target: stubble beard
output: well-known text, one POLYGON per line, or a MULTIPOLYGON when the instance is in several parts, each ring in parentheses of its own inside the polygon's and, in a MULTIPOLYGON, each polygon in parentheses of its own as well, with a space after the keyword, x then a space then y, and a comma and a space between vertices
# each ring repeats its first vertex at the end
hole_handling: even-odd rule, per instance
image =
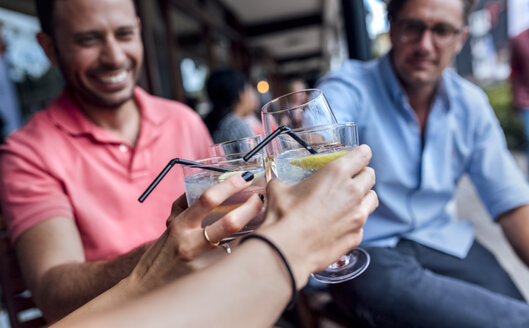
MULTIPOLYGON (((58 50, 56 48, 57 59, 60 71, 66 83, 66 86, 72 95, 81 106, 85 105, 105 110, 116 111, 133 98, 134 89, 139 77, 139 73, 134 76, 133 86, 131 89, 129 94, 122 99, 115 101, 110 101, 104 97, 86 87, 82 80, 77 75, 71 76, 67 73, 69 70, 58 50)), ((130 70, 134 71, 135 64, 130 70)))

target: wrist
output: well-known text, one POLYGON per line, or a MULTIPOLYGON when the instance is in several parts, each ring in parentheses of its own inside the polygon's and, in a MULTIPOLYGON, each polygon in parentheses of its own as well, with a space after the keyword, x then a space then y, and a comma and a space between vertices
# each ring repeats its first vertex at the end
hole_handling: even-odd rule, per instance
POLYGON ((291 297, 286 309, 292 309, 297 300, 297 286, 295 278, 292 270, 286 258, 282 252, 275 244, 275 243, 268 238, 262 235, 256 234, 245 235, 241 240, 240 243, 241 244, 251 239, 265 243, 267 247, 275 253, 276 259, 279 258, 282 263, 282 268, 285 269, 288 274, 289 282, 291 289, 291 297))
POLYGON ((296 289, 300 290, 305 286, 312 271, 308 262, 308 257, 303 255, 303 251, 300 251, 300 246, 289 232, 293 230, 278 223, 263 229, 258 229, 258 234, 267 238, 277 246, 281 251, 289 265, 296 283, 296 289))
POLYGON ((130 275, 124 278, 116 285, 119 289, 121 294, 127 297, 133 297, 138 296, 144 294, 150 290, 143 282, 144 280, 133 272, 130 275))

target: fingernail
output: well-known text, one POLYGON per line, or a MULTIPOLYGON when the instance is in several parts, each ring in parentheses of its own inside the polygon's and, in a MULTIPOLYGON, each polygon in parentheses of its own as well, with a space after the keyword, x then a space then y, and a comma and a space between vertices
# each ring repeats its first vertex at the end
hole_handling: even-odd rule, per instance
POLYGON ((365 144, 363 144, 359 146, 360 151, 365 153, 369 151, 370 150, 368 146, 365 144))
POLYGON ((258 195, 262 202, 264 203, 265 199, 264 195, 260 193, 258 195))
POLYGON ((247 182, 248 182, 254 179, 254 174, 251 172, 247 172, 249 171, 242 173, 242 178, 247 182))

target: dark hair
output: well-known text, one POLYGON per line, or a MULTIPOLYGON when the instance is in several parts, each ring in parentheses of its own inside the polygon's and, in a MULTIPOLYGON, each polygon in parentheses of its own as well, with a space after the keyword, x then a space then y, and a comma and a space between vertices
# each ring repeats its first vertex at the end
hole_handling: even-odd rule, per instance
POLYGON ((207 81, 206 86, 209 99, 212 104, 212 110, 205 119, 205 123, 211 134, 215 131, 220 121, 233 110, 235 105, 239 102, 241 93, 245 88, 247 81, 243 74, 233 69, 224 69, 212 72, 207 81))
MULTIPOLYGON (((395 19, 407 0, 387 0, 387 8, 388 18, 390 21, 395 19)), ((477 0, 460 0, 464 2, 463 3, 463 18, 466 25, 468 22, 469 16, 477 0)))
MULTIPOLYGON (((54 19, 53 15, 55 7, 57 0, 35 0, 35 6, 37 11, 37 15, 40 23, 42 32, 50 36, 54 37, 54 19)), ((133 0, 131 0, 133 3, 136 14, 137 13, 136 2, 133 0)))
POLYGON ((37 12, 38 17, 40 22, 42 32, 51 36, 53 36, 53 15, 55 0, 35 0, 35 4, 37 12))

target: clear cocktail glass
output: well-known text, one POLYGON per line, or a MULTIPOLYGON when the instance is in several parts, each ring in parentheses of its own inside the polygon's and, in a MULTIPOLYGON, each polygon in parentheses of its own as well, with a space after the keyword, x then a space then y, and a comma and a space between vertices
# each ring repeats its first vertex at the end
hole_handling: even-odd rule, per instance
MULTIPOLYGON (((303 147, 288 134, 279 135, 270 142, 272 151, 271 156, 273 160, 272 170, 275 176, 286 183, 295 184, 305 179, 331 161, 344 155, 359 145, 356 123, 341 123, 294 130, 295 133, 315 150, 318 154, 312 154, 303 147)), ((325 270, 312 275, 316 280, 326 283, 337 283, 352 279, 361 274, 368 267, 370 260, 369 254, 361 248, 355 248, 325 270)))
MULTIPOLYGON (((266 183, 266 179, 264 163, 264 159, 262 155, 258 154, 246 162, 241 158, 234 158, 230 155, 213 157, 196 161, 197 165, 182 166, 185 179, 186 198, 189 206, 193 204, 202 194, 206 189, 223 181, 234 174, 248 171, 254 173, 254 178, 251 185, 244 190, 228 198, 220 205, 212 211, 209 214, 202 222, 202 228, 212 224, 221 218, 226 214, 240 206, 249 199, 252 195, 257 194, 265 195, 266 183), (204 168, 210 166, 232 170, 232 172, 219 172, 204 168)), ((262 222, 264 217, 264 206, 262 211, 238 232, 231 236, 220 240, 221 244, 228 249, 226 243, 252 231, 258 227, 262 222)))
POLYGON ((295 129, 327 124, 335 124, 337 121, 322 91, 317 89, 308 89, 290 93, 274 99, 263 106, 261 111, 263 127, 265 131, 265 136, 269 135, 280 126, 284 126, 295 129))

